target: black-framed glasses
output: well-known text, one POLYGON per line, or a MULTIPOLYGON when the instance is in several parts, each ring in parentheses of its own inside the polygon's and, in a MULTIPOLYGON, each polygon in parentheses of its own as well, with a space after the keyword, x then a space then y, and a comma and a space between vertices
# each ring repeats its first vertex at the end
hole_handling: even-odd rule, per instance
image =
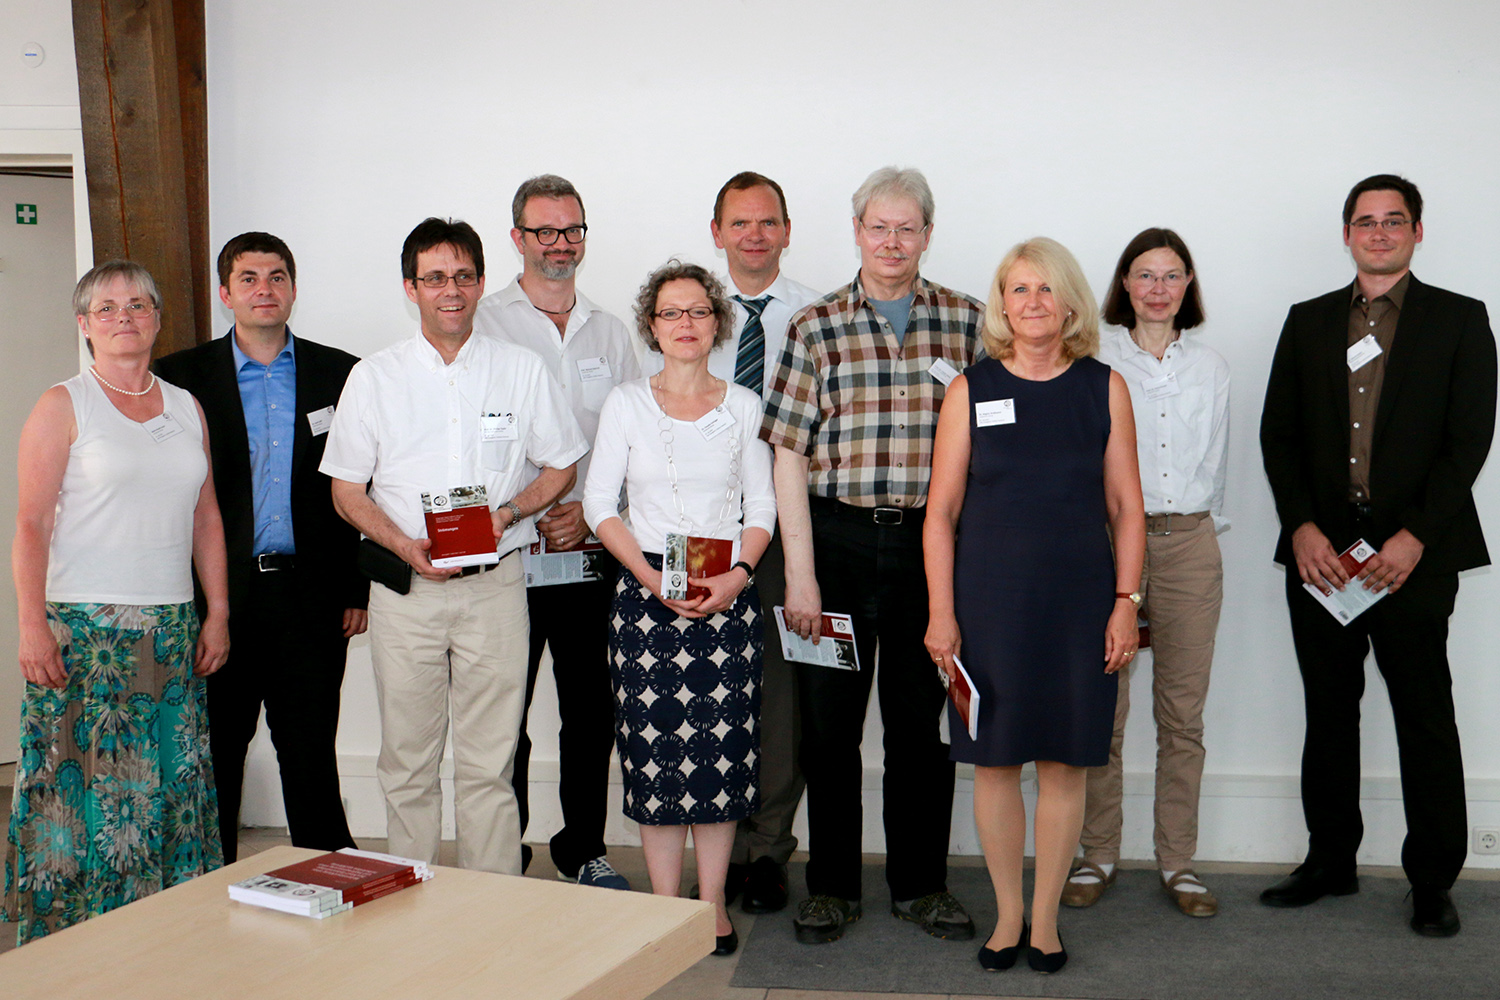
POLYGON ((1412 223, 1408 219, 1388 218, 1379 220, 1371 219, 1363 219, 1352 223, 1353 228, 1366 232, 1373 232, 1379 227, 1388 232, 1395 232, 1412 223))
POLYGON ((472 287, 478 284, 480 278, 476 273, 469 271, 462 271, 452 275, 441 272, 432 272, 418 277, 416 281, 428 288, 435 289, 441 289, 446 287, 450 280, 457 286, 463 288, 472 287))
POLYGON ((710 306, 695 306, 685 310, 673 307, 669 307, 653 314, 655 317, 667 322, 674 322, 678 320, 685 314, 695 320, 703 320, 713 315, 714 311, 710 306))
POLYGON ((539 244, 546 246, 554 245, 558 241, 559 234, 563 236, 568 244, 578 244, 583 242, 588 228, 585 223, 564 228, 544 227, 539 228, 517 227, 524 233, 529 233, 535 236, 539 244))

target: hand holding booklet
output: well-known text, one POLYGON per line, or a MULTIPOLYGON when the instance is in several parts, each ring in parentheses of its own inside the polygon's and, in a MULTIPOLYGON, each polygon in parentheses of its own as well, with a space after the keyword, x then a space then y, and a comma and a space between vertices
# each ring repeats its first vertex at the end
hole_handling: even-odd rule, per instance
POLYGON ((955 668, 954 677, 949 678, 946 671, 940 670, 948 696, 964 725, 971 741, 976 740, 981 697, 966 669, 955 655, 952 659, 955 668))
POLYGON ((784 660, 858 672, 860 668, 851 615, 822 612, 821 641, 815 644, 811 639, 803 639, 787 626, 784 607, 776 606, 773 610, 776 619, 784 660))
POLYGON ((1376 550, 1361 538, 1339 555, 1339 562, 1350 579, 1343 589, 1325 589, 1304 583, 1303 587, 1310 594, 1343 625, 1347 625, 1371 606, 1389 593, 1389 588, 1378 591, 1366 589, 1357 576, 1366 563, 1376 555, 1376 550))

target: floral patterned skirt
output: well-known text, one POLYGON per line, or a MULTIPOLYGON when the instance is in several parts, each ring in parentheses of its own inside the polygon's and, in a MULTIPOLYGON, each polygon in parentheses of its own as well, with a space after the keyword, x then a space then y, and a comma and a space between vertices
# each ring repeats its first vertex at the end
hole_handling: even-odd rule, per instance
POLYGON ((49 621, 62 649, 70 680, 63 690, 27 683, 22 706, 20 752, 5 854, 4 918, 18 924, 18 942, 23 944, 222 866, 217 799, 212 776, 204 682, 192 674, 198 623, 192 603, 148 606, 48 603, 49 621))

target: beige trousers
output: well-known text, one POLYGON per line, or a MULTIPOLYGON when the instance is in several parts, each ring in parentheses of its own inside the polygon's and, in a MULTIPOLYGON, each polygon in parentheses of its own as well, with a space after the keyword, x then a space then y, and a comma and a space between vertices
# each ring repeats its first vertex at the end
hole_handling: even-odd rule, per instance
MULTIPOLYGON (((1150 625, 1153 684, 1153 710, 1157 731, 1154 843, 1158 865, 1165 871, 1189 867, 1196 851, 1199 797, 1204 761, 1202 714, 1206 698, 1222 598, 1222 563, 1212 519, 1205 516, 1195 528, 1148 536, 1143 583, 1142 615, 1150 625)), ((1085 858, 1098 865, 1119 861, 1122 823, 1123 773, 1121 753, 1129 705, 1130 686, 1127 671, 1121 672, 1109 763, 1089 770, 1084 825, 1081 838, 1085 858)))
POLYGON ((519 813, 511 781, 514 754, 524 710, 529 627, 521 558, 513 553, 488 573, 436 583, 414 576, 410 593, 400 596, 379 584, 371 584, 369 630, 382 736, 377 772, 386 801, 390 853, 436 863, 441 835, 442 795, 440 773, 451 710, 454 757, 454 787, 459 867, 520 875, 521 869, 519 813))

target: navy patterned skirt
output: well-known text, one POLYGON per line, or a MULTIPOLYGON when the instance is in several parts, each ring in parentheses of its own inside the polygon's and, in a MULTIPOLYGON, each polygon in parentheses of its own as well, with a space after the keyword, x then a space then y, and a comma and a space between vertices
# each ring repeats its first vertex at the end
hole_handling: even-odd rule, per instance
MULTIPOLYGON (((623 775, 625 816, 644 825, 704 824, 737 821, 753 814, 758 806, 759 725, 763 638, 759 596, 753 584, 743 590, 730 610, 694 620, 679 616, 654 597, 629 570, 621 566, 612 608, 610 628, 611 673, 616 699, 616 739, 623 775)), ((647 553, 647 560, 658 569, 661 557, 647 553)))

